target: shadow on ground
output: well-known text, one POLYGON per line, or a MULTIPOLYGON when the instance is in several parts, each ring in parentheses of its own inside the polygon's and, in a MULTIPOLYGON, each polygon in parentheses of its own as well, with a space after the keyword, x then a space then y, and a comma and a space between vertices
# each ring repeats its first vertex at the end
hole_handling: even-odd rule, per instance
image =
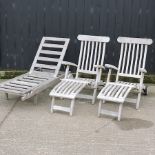
POLYGON ((128 130, 139 129, 143 129, 152 127, 154 124, 153 122, 145 120, 134 118, 124 118, 120 121, 114 121, 117 126, 122 130, 128 130))

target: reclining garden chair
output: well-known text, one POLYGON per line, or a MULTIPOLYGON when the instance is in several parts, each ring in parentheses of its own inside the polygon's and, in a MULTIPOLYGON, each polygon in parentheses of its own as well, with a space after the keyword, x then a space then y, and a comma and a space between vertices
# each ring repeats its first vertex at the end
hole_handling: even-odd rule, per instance
POLYGON ((79 58, 78 65, 73 64, 73 63, 66 62, 62 63, 67 66, 65 79, 61 79, 63 80, 57 85, 54 88, 50 93, 51 99, 52 97, 51 108, 51 112, 55 111, 53 110, 58 110, 68 112, 72 115, 75 101, 75 98, 77 98, 92 99, 92 103, 94 103, 96 98, 97 89, 98 85, 101 81, 102 68, 103 70, 104 68, 103 66, 104 60, 106 45, 106 43, 110 41, 109 37, 82 35, 78 35, 78 40, 82 41, 81 42, 81 45, 79 58), (64 107, 56 105, 55 104, 55 99, 56 97, 70 99, 71 101, 70 107, 64 107), (76 66, 77 68, 75 79, 67 79, 68 72, 69 70, 69 66, 76 66), (80 94, 80 93, 85 87, 94 88, 93 95, 80 94), (92 78, 81 78, 80 75, 82 74, 93 75, 97 78, 94 79, 92 78))
POLYGON ((136 109, 140 108, 139 107, 141 95, 142 90, 146 88, 145 87, 143 83, 144 75, 145 72, 146 74, 145 65, 148 46, 152 44, 152 40, 151 39, 133 38, 122 37, 118 37, 117 41, 122 44, 121 45, 121 49, 119 61, 118 68, 112 65, 106 64, 105 67, 110 69, 109 70, 106 86, 101 90, 97 98, 100 100, 99 105, 98 111, 98 115, 99 117, 101 113, 102 114, 110 115, 118 117, 118 120, 122 119, 121 118, 121 113, 124 101, 132 102, 136 103, 136 109), (107 102, 105 101, 109 101, 119 103, 119 111, 115 112, 107 110, 103 110, 101 107, 102 103, 107 102), (140 81, 138 82, 140 83, 135 83, 120 81, 119 80, 120 77, 134 78, 140 81), (129 98, 127 98, 128 95, 133 89, 138 91, 138 95, 137 99, 129 98), (115 82, 110 82, 110 78, 112 69, 116 70, 117 71, 116 80, 115 82))
POLYGON ((7 98, 8 98, 8 94, 13 94, 21 97, 22 102, 23 101, 34 96, 35 96, 34 101, 37 102, 37 94, 51 86, 56 84, 59 82, 59 78, 60 74, 59 71, 67 48, 69 43, 69 39, 67 38, 46 37, 43 37, 39 47, 32 65, 30 71, 27 73, 7 81, 0 84, 0 91, 5 93, 7 98))

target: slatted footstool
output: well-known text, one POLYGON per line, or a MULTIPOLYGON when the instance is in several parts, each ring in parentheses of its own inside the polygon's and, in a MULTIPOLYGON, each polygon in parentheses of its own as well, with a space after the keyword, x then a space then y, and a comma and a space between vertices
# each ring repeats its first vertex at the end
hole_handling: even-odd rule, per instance
POLYGON ((98 112, 98 116, 100 116, 100 114, 110 115, 111 116, 118 117, 119 122, 121 118, 121 116, 123 105, 124 102, 129 93, 134 86, 125 84, 122 84, 114 82, 110 82, 106 84, 106 86, 102 89, 97 97, 100 101, 99 102, 98 112), (103 109, 102 107, 102 103, 105 103, 106 101, 115 102, 113 103, 118 103, 119 105, 119 107, 118 112, 111 111, 103 109))
POLYGON ((70 114, 70 116, 72 116, 75 100, 76 97, 80 92, 89 82, 85 81, 83 81, 76 79, 62 79, 62 81, 57 85, 53 88, 49 95, 52 98, 51 103, 51 111, 53 114, 54 110, 62 111, 71 113, 70 114), (63 98, 71 100, 70 107, 66 107, 55 105, 55 98, 63 98))

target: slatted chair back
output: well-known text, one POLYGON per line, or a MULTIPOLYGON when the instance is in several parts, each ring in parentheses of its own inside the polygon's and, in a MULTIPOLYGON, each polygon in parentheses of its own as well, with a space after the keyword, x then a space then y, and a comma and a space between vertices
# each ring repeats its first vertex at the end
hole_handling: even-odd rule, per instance
POLYGON ((30 72, 31 73, 35 71, 40 71, 49 72, 53 73, 54 78, 55 77, 57 76, 61 66, 61 64, 63 60, 66 50, 68 46, 69 42, 70 39, 66 38, 48 37, 43 37, 41 41, 41 43, 39 47, 36 55, 34 59, 33 63, 31 67, 30 72))
POLYGON ((122 37, 118 37, 117 41, 120 43, 121 43, 121 49, 119 62, 117 76, 116 81, 118 81, 119 76, 130 77, 137 78, 141 78, 140 69, 140 68, 144 68, 145 69, 146 56, 147 54, 148 45, 151 45, 152 43, 152 39, 134 38, 122 37))
POLYGON ((105 51, 106 47, 106 43, 110 41, 110 39, 109 37, 99 36, 80 35, 79 35, 77 36, 78 40, 81 41, 81 45, 79 59, 78 64, 77 73, 76 77, 78 77, 79 73, 94 74, 94 75, 97 74, 97 71, 94 65, 103 65, 104 61, 105 51))

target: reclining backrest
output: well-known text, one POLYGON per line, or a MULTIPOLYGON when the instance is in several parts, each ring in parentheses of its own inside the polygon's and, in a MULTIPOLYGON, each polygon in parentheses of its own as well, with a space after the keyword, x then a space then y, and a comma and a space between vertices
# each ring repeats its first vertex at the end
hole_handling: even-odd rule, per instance
POLYGON ((103 65, 104 61, 105 51, 106 47, 106 43, 110 41, 110 39, 109 37, 101 36, 96 36, 82 35, 78 35, 78 40, 82 41, 81 42, 81 45, 79 59, 78 63, 77 74, 80 73, 92 74, 96 74, 96 67, 95 69, 94 65, 103 65))
POLYGON ((53 73, 53 76, 57 76, 60 69, 61 65, 62 62, 66 51, 68 46, 69 42, 70 39, 66 38, 48 37, 43 37, 41 41, 40 45, 37 52, 30 70, 30 73, 34 72, 34 71, 49 72, 53 73))
POLYGON ((144 68, 145 69, 146 56, 147 54, 148 45, 151 45, 152 43, 152 39, 134 38, 122 37, 118 37, 117 41, 120 43, 121 43, 121 49, 119 62, 117 75, 117 79, 118 81, 118 76, 123 76, 128 77, 139 78, 141 77, 140 72, 140 68, 144 68))

